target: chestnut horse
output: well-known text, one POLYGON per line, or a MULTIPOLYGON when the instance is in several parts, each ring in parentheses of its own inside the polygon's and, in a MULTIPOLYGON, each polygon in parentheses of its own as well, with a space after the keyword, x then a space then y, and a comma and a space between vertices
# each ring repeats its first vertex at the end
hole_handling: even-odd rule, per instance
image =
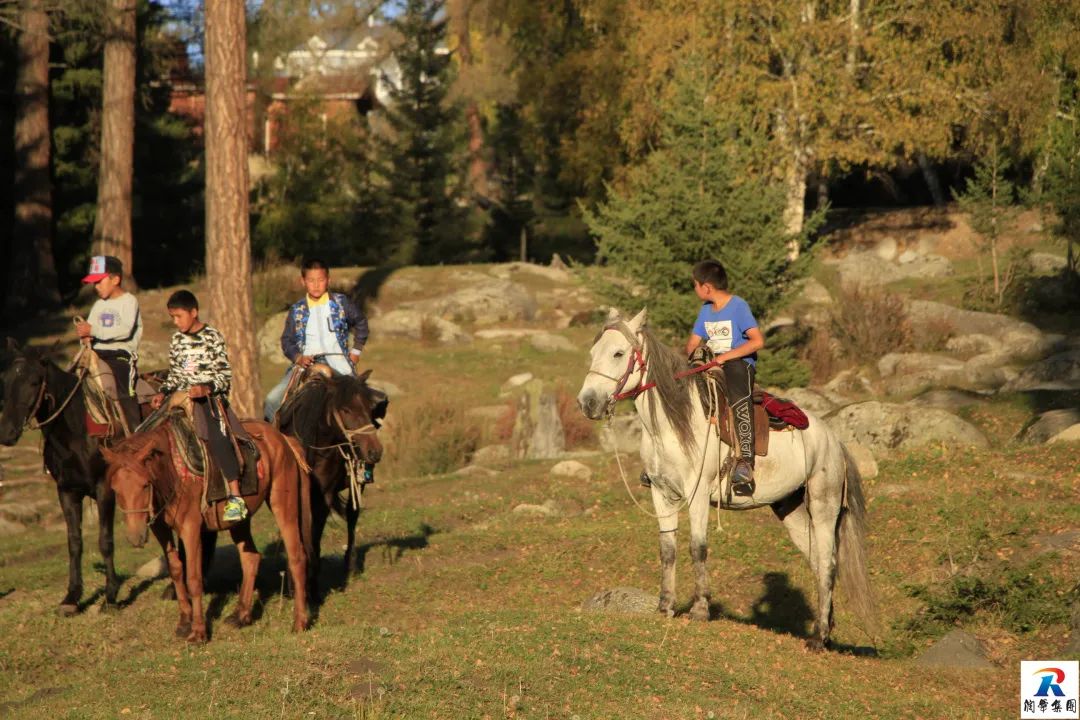
MULTIPOLYGON (((154 428, 131 436, 111 449, 101 449, 108 467, 105 478, 125 519, 127 538, 136 547, 143 547, 151 530, 165 553, 181 613, 175 633, 191 642, 206 642, 207 634, 203 603, 203 570, 199 562, 182 562, 171 532, 175 531, 191 559, 201 557, 201 532, 222 530, 220 502, 208 508, 209 519, 202 516, 203 480, 185 471, 182 461, 174 462, 170 436, 171 417, 154 428)), ((307 628, 307 607, 304 582, 311 538, 310 479, 299 447, 266 422, 250 420, 242 424, 259 449, 258 493, 244 498, 252 515, 264 501, 268 501, 285 546, 294 592, 294 633, 307 628)), ((238 628, 252 623, 253 593, 260 557, 252 537, 249 518, 227 528, 239 552, 243 576, 236 612, 226 621, 238 628)))

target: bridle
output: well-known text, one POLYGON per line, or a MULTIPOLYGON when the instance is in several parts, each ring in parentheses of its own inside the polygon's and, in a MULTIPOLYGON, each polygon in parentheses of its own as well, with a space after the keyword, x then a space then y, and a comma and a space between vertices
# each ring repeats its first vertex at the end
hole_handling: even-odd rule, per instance
POLYGON ((642 386, 623 392, 630 377, 639 369, 643 378, 647 367, 641 340, 630 328, 625 321, 619 320, 603 327, 594 340, 594 345, 606 331, 617 331, 626 338, 631 347, 627 362, 627 367, 623 374, 617 378, 590 368, 587 374, 595 374, 616 383, 615 388, 608 400, 603 414, 610 415, 615 405, 619 400, 634 398, 653 385, 647 387, 642 386))
MULTIPOLYGON (((42 428, 57 419, 67 406, 81 386, 85 373, 79 374, 76 383, 65 399, 49 417, 42 421, 36 421, 36 415, 40 410, 46 396, 53 398, 52 394, 47 392, 47 375, 43 372, 35 402, 21 425, 24 430, 29 429, 33 430, 42 428)), ((25 358, 19 358, 15 363, 21 362, 29 365, 30 361, 25 358)))

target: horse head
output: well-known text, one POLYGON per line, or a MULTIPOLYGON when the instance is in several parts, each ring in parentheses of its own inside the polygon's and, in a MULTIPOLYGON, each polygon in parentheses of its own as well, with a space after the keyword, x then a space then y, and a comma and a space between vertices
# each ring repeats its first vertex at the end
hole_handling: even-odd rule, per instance
POLYGON ((591 419, 600 419, 610 412, 620 395, 633 391, 641 385, 645 371, 642 332, 646 324, 646 310, 642 309, 635 317, 627 322, 613 309, 590 350, 590 367, 577 398, 579 407, 584 415, 591 419))
POLYGON ((370 369, 356 377, 344 376, 335 377, 332 381, 331 397, 327 405, 330 422, 337 426, 344 437, 360 454, 363 460, 370 463, 378 463, 383 453, 383 448, 378 438, 379 419, 385 416, 385 411, 388 401, 384 394, 367 385, 367 379, 371 373, 370 369))
POLYGON ((108 467, 105 477, 109 487, 115 494, 118 508, 124 517, 128 540, 135 548, 140 548, 147 542, 151 515, 153 511, 153 492, 151 463, 163 452, 152 439, 148 441, 147 433, 140 433, 125 440, 112 449, 103 446, 101 450, 108 467))
POLYGON ((8 338, 3 353, 3 364, 0 373, 0 385, 3 395, 3 404, 0 413, 0 444, 11 446, 18 442, 24 428, 32 416, 36 414, 44 394, 47 372, 47 360, 31 347, 21 348, 15 340, 8 338))

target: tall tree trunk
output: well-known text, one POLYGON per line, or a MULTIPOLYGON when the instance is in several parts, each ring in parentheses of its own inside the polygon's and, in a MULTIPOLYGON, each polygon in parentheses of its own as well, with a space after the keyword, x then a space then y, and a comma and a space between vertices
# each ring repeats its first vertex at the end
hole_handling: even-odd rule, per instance
MULTIPOLYGON (((489 167, 484 155, 484 135, 481 116, 477 101, 473 97, 466 101, 465 113, 468 131, 468 151, 469 157, 468 172, 469 186, 474 198, 488 198, 488 181, 489 167)), ((472 7, 467 4, 463 9, 464 16, 458 24, 458 51, 460 62, 464 68, 470 68, 474 62, 471 45, 469 13, 472 7)))
POLYGON ((916 160, 925 180, 935 206, 940 208, 946 206, 946 197, 938 173, 930 160, 923 151, 916 152, 916 160))
POLYGON ((205 143, 206 181, 206 269, 209 289, 208 318, 223 334, 228 344, 233 373, 232 402, 241 416, 259 416, 261 392, 251 275, 252 268, 249 231, 246 93, 246 37, 244 0, 205 0, 205 51, 206 103, 205 143))
POLYGON ((97 207, 94 231, 94 247, 97 253, 115 256, 123 262, 129 289, 136 287, 133 262, 132 213, 132 189, 135 116, 136 0, 108 0, 104 54, 102 128, 97 207))
POLYGON ((859 57, 859 47, 861 30, 860 26, 861 0, 849 0, 849 16, 848 20, 849 40, 845 65, 847 74, 854 77, 859 57))
POLYGON ((9 264, 9 289, 20 289, 6 293, 4 312, 10 316, 29 310, 58 305, 60 300, 52 251, 52 221, 50 165, 49 84, 48 68, 49 54, 48 19, 41 0, 22 0, 20 8, 17 69, 14 104, 14 134, 15 146, 13 246, 9 264))

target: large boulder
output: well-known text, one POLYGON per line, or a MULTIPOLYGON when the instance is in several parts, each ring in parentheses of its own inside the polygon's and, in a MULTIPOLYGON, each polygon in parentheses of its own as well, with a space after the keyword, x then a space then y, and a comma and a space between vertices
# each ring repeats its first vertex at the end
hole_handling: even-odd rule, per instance
POLYGON ((1042 444, 1080 422, 1080 408, 1068 408, 1047 411, 1030 420, 1017 435, 1017 439, 1028 444, 1042 444))
POLYGON ((581 607, 583 611, 604 612, 614 612, 640 614, 649 614, 657 612, 658 604, 658 596, 654 593, 649 593, 635 587, 617 587, 610 590, 601 592, 584 601, 581 607))
POLYGON ((1066 442, 1073 443, 1080 442, 1080 423, 1077 423, 1051 437, 1047 442, 1051 444, 1066 442))
POLYGON ((986 447, 988 443, 983 433, 971 424, 952 414, 940 409, 901 404, 893 404, 874 401, 867 401, 846 406, 835 411, 825 419, 844 443, 861 443, 877 453, 899 450, 940 443, 956 446, 986 447))
POLYGON ((883 285, 910 277, 923 278, 949 277, 955 273, 950 260, 937 255, 917 255, 913 257, 905 257, 905 263, 896 262, 894 246, 891 257, 887 248, 853 251, 841 258, 830 258, 825 260, 826 264, 833 265, 838 273, 843 284, 852 285, 883 285))
POLYGON ((563 336, 552 333, 543 332, 532 335, 529 340, 530 345, 538 351, 546 353, 563 351, 572 352, 579 350, 569 339, 563 336))
POLYGON ((288 311, 283 311, 272 316, 264 322, 257 335, 257 339, 260 355, 274 363, 285 366, 292 364, 283 353, 280 342, 288 311))
POLYGON ((960 668, 994 668, 993 664, 987 659, 985 647, 979 639, 964 631, 959 629, 954 629, 938 641, 915 660, 915 664, 925 666, 960 668))
POLYGON ((792 387, 794 388, 779 388, 769 391, 776 396, 793 402, 804 411, 811 413, 820 417, 825 415, 834 409, 835 404, 821 393, 809 388, 792 387))
POLYGON ((521 262, 514 262, 497 265, 491 268, 490 273, 495 277, 506 280, 511 279, 520 273, 530 274, 545 278, 555 283, 570 283, 574 277, 560 260, 560 263, 547 266, 521 262))
POLYGON ((510 321, 532 320, 536 313, 536 302, 526 289, 517 283, 501 280, 488 281, 480 285, 466 287, 446 296, 401 304, 402 308, 420 310, 457 322, 470 322, 481 325, 510 321))
POLYGON ((907 303, 908 318, 915 332, 940 332, 942 327, 951 328, 955 331, 961 331, 965 334, 980 334, 997 340, 1001 345, 991 351, 1003 353, 1014 361, 1042 357, 1051 348, 1051 343, 1038 328, 1031 324, 1006 315, 965 310, 939 302, 922 300, 912 300, 907 303))
POLYGON ((556 458, 561 456, 565 449, 565 436, 554 393, 546 388, 542 381, 533 379, 523 385, 517 400, 517 414, 510 444, 514 457, 530 459, 556 458))
POLYGON ((1070 349, 1050 356, 1023 369, 1016 378, 1007 384, 1005 389, 1012 391, 1051 390, 1069 390, 1080 389, 1080 349, 1070 349))
POLYGON ((471 336, 454 323, 436 315, 417 310, 400 308, 368 320, 373 333, 417 340, 433 341, 442 344, 463 344, 471 342, 471 336))

